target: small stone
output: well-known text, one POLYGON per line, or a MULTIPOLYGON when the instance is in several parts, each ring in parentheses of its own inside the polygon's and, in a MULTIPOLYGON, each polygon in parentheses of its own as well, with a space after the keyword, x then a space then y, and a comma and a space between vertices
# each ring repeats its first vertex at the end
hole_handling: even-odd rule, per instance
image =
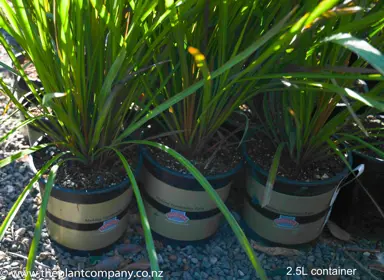
POLYGON ((0 261, 4 259, 6 259, 7 255, 5 252, 1 251, 0 252, 0 261))
POLYGON ((191 259, 192 263, 196 264, 200 263, 199 262, 197 258, 193 258, 191 259))
POLYGON ((83 263, 78 263, 78 265, 77 269, 79 270, 83 270, 85 268, 85 264, 83 263))
POLYGON ((38 257, 39 260, 44 260, 50 257, 51 256, 50 252, 42 252, 38 257))
POLYGON ((239 276, 243 277, 245 274, 240 270, 238 270, 239 276))
POLYGON ((308 257, 308 261, 313 262, 315 261, 315 257, 311 255, 311 256, 308 257))
POLYGON ((8 194, 11 194, 15 192, 15 188, 13 187, 14 186, 8 185, 4 188, 6 188, 8 194))
POLYGON ((223 270, 224 269, 230 270, 230 265, 228 261, 223 261, 221 267, 222 265, 223 270))
POLYGON ((11 265, 13 267, 17 266, 20 264, 17 262, 12 262, 11 265))
POLYGON ((169 255, 168 259, 171 261, 176 261, 177 260, 177 256, 175 255, 169 255))
POLYGON ((177 278, 181 277, 182 273, 183 272, 176 271, 178 272, 172 272, 171 276, 173 277, 177 277, 177 278))
POLYGON ((24 227, 20 228, 19 229, 15 231, 15 235, 17 236, 21 236, 25 234, 26 230, 26 228, 22 228, 24 227))
POLYGON ((193 252, 193 248, 194 250, 193 246, 189 245, 185 247, 186 250, 188 255, 191 255, 193 252))
POLYGON ((50 244, 48 244, 44 245, 45 252, 46 251, 50 252, 52 248, 50 244))
POLYGON ((322 180, 327 179, 330 177, 326 174, 322 174, 324 175, 321 177, 322 180))
POLYGON ((369 257, 371 254, 369 252, 365 252, 363 253, 364 257, 369 257))
POLYGON ((77 261, 76 261, 72 259, 69 260, 69 265, 73 267, 76 267, 77 265, 77 261))
POLYGON ((162 257, 159 253, 158 255, 158 262, 159 264, 163 264, 164 262, 163 258, 162 257))
POLYGON ((218 246, 216 246, 212 251, 212 253, 218 256, 224 255, 226 253, 223 249, 218 246))
POLYGON ((212 271, 214 275, 218 275, 222 272, 220 268, 217 267, 213 267, 212 271))
POLYGON ((184 272, 183 277, 184 280, 193 280, 193 278, 189 272, 184 272))
POLYGON ((204 258, 202 261, 202 266, 207 269, 208 269, 212 266, 211 265, 209 261, 208 258, 204 258))
POLYGON ((210 257, 210 263, 213 265, 219 260, 215 257, 210 257))
POLYGON ((87 258, 86 257, 74 256, 74 260, 76 260, 76 261, 85 263, 87 260, 87 258))
POLYGON ((30 239, 25 237, 25 238, 22 239, 21 243, 27 245, 29 245, 30 241, 30 239))

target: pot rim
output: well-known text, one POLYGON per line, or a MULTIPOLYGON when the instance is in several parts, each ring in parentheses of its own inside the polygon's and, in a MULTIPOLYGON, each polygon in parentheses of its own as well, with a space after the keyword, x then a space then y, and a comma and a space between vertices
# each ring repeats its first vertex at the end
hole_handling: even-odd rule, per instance
POLYGON ((380 164, 384 164, 384 159, 382 159, 377 157, 373 157, 365 154, 358 151, 352 151, 352 153, 362 157, 368 160, 370 160, 376 163, 380 164))
MULTIPOLYGON (((349 170, 347 166, 343 169, 343 171, 332 177, 328 179, 316 181, 312 181, 308 182, 289 179, 286 178, 281 176, 276 176, 276 182, 281 182, 287 184, 293 184, 303 186, 316 186, 329 184, 334 183, 336 183, 342 180, 349 172, 349 170)), ((247 163, 251 168, 256 170, 258 171, 265 176, 268 177, 269 173, 266 171, 264 169, 251 159, 247 152, 246 147, 246 143, 243 143, 242 146, 243 155, 247 163)), ((348 161, 351 167, 353 163, 352 154, 350 151, 347 152, 348 156, 348 161)))
MULTIPOLYGON (((19 98, 18 102, 22 104, 25 108, 29 108, 30 106, 35 105, 34 102, 35 101, 36 103, 36 100, 31 100, 33 101, 26 100, 27 97, 32 97, 30 98, 35 99, 35 97, 32 91, 28 91, 19 98)), ((44 89, 45 88, 40 88, 41 92, 39 93, 42 98, 42 92, 44 89)))
MULTIPOLYGON (((148 148, 147 148, 140 144, 140 148, 142 155, 143 153, 143 157, 156 167, 165 172, 167 172, 171 174, 180 178, 197 180, 196 179, 192 174, 185 174, 171 169, 167 167, 163 166, 152 157, 148 151, 148 148)), ((232 176, 242 169, 241 168, 244 166, 244 161, 242 158, 241 160, 235 167, 228 171, 220 174, 214 175, 205 176, 203 175, 205 179, 209 181, 211 180, 224 179, 228 177, 232 176)))
MULTIPOLYGON (((103 187, 99 189, 85 190, 70 189, 68 188, 62 187, 56 184, 51 188, 60 191, 69 193, 82 194, 86 194, 90 195, 102 193, 106 193, 112 191, 122 188, 128 185, 129 187, 131 184, 129 178, 128 178, 113 186, 114 187, 109 186, 103 187)), ((137 166, 137 167, 133 172, 136 177, 139 173, 142 167, 143 163, 143 159, 141 154, 139 151, 139 160, 137 166)), ((28 157, 28 162, 29 166, 34 174, 36 174, 37 170, 34 164, 33 160, 33 156, 30 154, 28 157)), ((47 181, 47 180, 41 177, 37 180, 45 185, 47 181)))

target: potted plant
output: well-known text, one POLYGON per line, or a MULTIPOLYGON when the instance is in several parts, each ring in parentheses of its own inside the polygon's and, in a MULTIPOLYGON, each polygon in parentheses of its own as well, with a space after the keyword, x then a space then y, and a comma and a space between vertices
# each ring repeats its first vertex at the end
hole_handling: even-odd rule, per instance
MULTIPOLYGON (((347 32, 352 25, 341 26, 335 29, 330 26, 321 24, 318 30, 328 30, 323 36, 335 35, 325 39, 317 29, 313 29, 314 35, 307 38, 315 43, 305 51, 298 52, 291 58, 299 63, 298 69, 305 64, 307 73, 302 73, 302 77, 308 77, 303 82, 292 79, 282 80, 287 87, 280 92, 275 91, 265 95, 263 99, 264 112, 258 117, 260 127, 255 129, 253 134, 243 146, 243 151, 248 167, 244 213, 244 219, 248 226, 261 237, 271 242, 287 245, 297 245, 312 241, 320 235, 329 217, 333 203, 343 182, 352 168, 352 154, 345 150, 343 134, 341 130, 349 114, 363 104, 376 107, 382 106, 377 100, 377 92, 369 92, 362 96, 347 87, 353 84, 353 79, 369 78, 369 75, 347 74, 337 74, 337 66, 344 67, 345 59, 351 55, 350 49, 355 52, 370 63, 375 63, 374 67, 382 73, 379 62, 384 59, 380 52, 367 43, 348 34, 334 35, 340 31, 347 32), (359 101, 344 112, 332 116, 332 112, 340 100, 346 100, 346 96, 359 101), (371 57, 362 50, 363 45, 377 55, 371 57), (340 49, 340 45, 350 50, 340 49), (326 42, 337 43, 332 45, 326 42)), ((372 19, 381 11, 367 14, 367 19, 372 19)), ((359 68, 345 70, 345 73, 358 72, 359 68)), ((371 22, 365 26, 361 24, 358 30, 370 27, 371 22)), ((383 78, 379 73, 375 79, 383 78)), ((300 70, 294 73, 299 77, 300 70)))
MULTIPOLYGON (((36 173, 6 217, 0 229, 0 238, 4 237, 5 232, 35 182, 39 182, 42 202, 26 269, 31 271, 35 259, 42 227, 45 217, 51 238, 67 248, 89 252, 102 249, 116 241, 127 228, 127 208, 134 191, 138 203, 152 268, 159 271, 157 259, 141 198, 134 176, 140 170, 141 160, 135 149, 129 149, 129 137, 147 121, 192 92, 194 89, 182 93, 154 110, 144 106, 140 112, 130 109, 132 103, 138 103, 142 88, 138 75, 151 70, 149 66, 152 50, 161 46, 161 39, 167 32, 162 32, 156 40, 157 28, 168 12, 159 8, 157 1, 138 1, 135 6, 112 0, 101 5, 98 1, 57 1, 43 7, 27 1, 13 1, 15 9, 11 8, 7 1, 1 1, 1 22, 7 32, 13 36, 33 63, 44 89, 41 93, 29 79, 6 40, 0 34, 0 42, 6 49, 19 74, 26 82, 41 111, 37 116, 31 115, 0 79, 1 88, 26 118, 0 140, 5 139, 16 130, 32 123, 47 135, 43 141, 32 147, 0 161, 0 168, 21 157, 33 154, 30 166, 36 173), (113 8, 114 22, 109 20, 113 8), (130 115, 132 120, 129 124, 124 124, 130 115), (19 24, 13 24, 16 17, 19 24)), ((248 241, 242 241, 252 257, 248 241)), ((193 171, 193 166, 187 166, 193 171)))
MULTIPOLYGON (((331 218, 341 226, 350 230, 361 233, 362 225, 359 221, 365 220, 355 206, 359 203, 366 205, 366 210, 373 214, 373 217, 377 217, 378 227, 383 226, 379 221, 384 219, 384 205, 381 199, 382 195, 382 191, 377 183, 383 177, 383 159, 384 159, 382 143, 382 117, 384 108, 367 110, 368 105, 363 107, 361 104, 353 108, 357 116, 357 121, 353 118, 348 119, 348 124, 344 127, 345 133, 343 137, 353 155, 355 164, 365 164, 365 170, 361 178, 341 191, 334 205, 331 218), (364 127, 363 131, 360 127, 364 127)), ((384 84, 382 81, 366 80, 367 90, 372 94, 376 94, 381 97, 384 84)), ((379 49, 383 49, 383 34, 378 27, 369 33, 369 38, 375 46, 380 46, 379 49)), ((372 68, 369 64, 366 69, 372 72, 372 68)))
MULTIPOLYGON (((141 160, 135 148, 127 151, 127 137, 119 138, 126 129, 121 126, 127 115, 135 113, 128 107, 139 95, 138 69, 145 67, 150 60, 145 58, 150 51, 144 41, 154 38, 160 15, 154 16, 156 1, 139 4, 127 17, 124 11, 128 6, 117 1, 108 1, 108 8, 115 7, 115 24, 109 24, 106 14, 100 15, 101 8, 106 8, 93 1, 64 1, 40 7, 25 1, 17 1, 17 8, 12 9, 6 1, 2 1, 1 18, 5 30, 14 37, 34 65, 44 90, 37 89, 2 35, 0 41, 7 51, 18 73, 28 86, 39 110, 39 114, 33 115, 26 108, 0 80, 3 90, 24 116, 25 120, 2 139, 25 125, 32 124, 45 134, 45 139, 26 150, 21 151, 12 157, 2 160, 0 166, 4 166, 18 158, 32 154, 31 167, 36 173, 2 224, 0 237, 4 236, 6 230, 20 206, 35 182, 39 182, 42 199, 42 204, 31 249, 27 269, 32 268, 45 215, 48 229, 52 240, 69 249, 89 252, 104 249, 119 239, 126 229, 128 216, 127 208, 131 200, 133 190, 138 191, 128 162, 137 173, 140 169, 141 160), (109 165, 120 158, 123 165, 109 165), (16 27, 12 22, 16 17, 19 23, 16 27), (142 24, 128 24, 140 20, 142 24), (135 47, 141 39, 142 47, 135 47), (146 30, 145 25, 151 26, 151 30, 146 30)), ((155 260, 150 232, 144 225, 152 265, 155 260)), ((145 221, 145 212, 140 212, 145 221)), ((141 200, 138 192, 139 209, 141 200)), ((156 48, 156 42, 150 46, 156 48)))
MULTIPOLYGON (((187 6, 176 7, 169 18, 173 27, 169 40, 160 53, 155 53, 155 61, 170 60, 171 66, 166 64, 158 68, 160 80, 146 79, 147 88, 154 82, 160 90, 148 95, 154 104, 170 97, 197 81, 204 82, 204 87, 157 117, 159 129, 166 137, 158 137, 157 141, 178 151, 193 163, 213 186, 217 194, 224 200, 228 197, 231 184, 233 179, 242 167, 243 162, 241 152, 237 149, 241 140, 236 137, 236 133, 241 130, 228 131, 223 125, 240 106, 253 96, 264 91, 269 87, 268 78, 261 77, 276 67, 276 63, 294 37, 301 36, 306 16, 299 18, 306 12, 313 9, 307 23, 317 20, 324 12, 333 7, 336 3, 327 1, 318 6, 316 1, 306 1, 304 6, 288 20, 286 11, 296 10, 291 3, 277 1, 256 3, 255 1, 208 1, 199 5, 201 12, 195 14, 193 20, 185 20, 182 15, 188 14, 187 6), (258 47, 251 57, 243 60, 241 64, 223 73, 218 79, 212 80, 211 69, 225 65, 226 61, 248 47, 255 40, 258 47), (245 35, 250 33, 258 35, 255 37, 245 35), (187 46, 190 56, 185 54, 187 46), (269 18, 261 17, 267 13, 269 18)), ((216 206, 187 170, 164 153, 148 148, 142 148, 144 167, 142 179, 144 199, 148 213, 149 222, 153 231, 163 237, 180 242, 202 241, 212 236, 217 230, 221 218, 216 206)))
MULTIPOLYGON (((381 226, 384 219, 384 211, 383 190, 380 183, 384 176, 383 168, 384 162, 383 132, 384 127, 383 111, 369 109, 364 114, 357 116, 364 128, 363 132, 352 118, 344 128, 345 133, 343 138, 346 142, 347 148, 350 148, 354 158, 355 165, 360 164, 364 164, 365 170, 360 179, 342 190, 341 191, 336 201, 330 218, 342 227, 355 232, 358 234, 364 232, 365 227, 361 228, 368 213, 372 213, 372 217, 377 217, 377 222, 370 220, 373 229, 381 226), (358 204, 365 205, 364 219, 356 206, 358 204)), ((376 86, 376 90, 384 85, 382 82, 376 86)))
MULTIPOLYGON (((164 145, 147 141, 131 140, 134 132, 140 130, 143 125, 204 85, 202 80, 169 98, 154 109, 149 108, 153 100, 140 101, 140 95, 149 91, 141 82, 142 75, 155 75, 154 70, 161 62, 151 60, 153 52, 159 50, 170 28, 165 19, 174 12, 177 4, 152 0, 126 3, 116 0, 106 2, 70 0, 41 5, 27 1, 12 1, 14 9, 10 6, 8 1, 1 0, 0 21, 3 27, 19 44, 34 65, 43 87, 42 96, 28 78, 7 41, 0 34, 0 42, 7 51, 20 76, 24 79, 42 112, 36 116, 31 115, 0 79, 0 84, 4 93, 8 96, 26 119, 0 139, 5 139, 16 130, 33 122, 46 136, 40 143, 0 161, 0 168, 24 156, 33 155, 31 166, 36 173, 7 215, 0 228, 1 240, 34 183, 39 182, 42 202, 27 263, 27 270, 32 271, 43 224, 45 218, 52 240, 72 249, 89 251, 101 249, 117 240, 126 227, 126 208, 134 192, 137 201, 152 269, 159 270, 153 242, 141 196, 134 175, 140 169, 141 159, 135 149, 129 149, 132 144, 149 145, 163 150, 179 160, 200 183, 224 214, 261 278, 266 279, 249 243, 241 229, 225 205, 209 183, 190 162, 181 155, 164 145), (132 104, 137 105, 140 110, 131 110, 132 104), (111 22, 112 11, 115 18, 111 22)), ((211 74, 211 78, 215 79, 252 54, 259 46, 255 43, 233 57, 211 74)), ((188 12, 193 15, 200 10, 189 7, 188 12)), ((186 1, 188 5, 194 4, 194 1, 186 1)))

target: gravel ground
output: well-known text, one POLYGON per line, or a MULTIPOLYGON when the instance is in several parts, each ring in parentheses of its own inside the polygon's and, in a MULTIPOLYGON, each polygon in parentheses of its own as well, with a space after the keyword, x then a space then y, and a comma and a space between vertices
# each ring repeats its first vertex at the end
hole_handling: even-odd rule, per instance
MULTIPOLYGON (((164 272, 164 279, 226 279, 258 279, 242 249, 227 224, 224 221, 217 234, 212 240, 200 246, 192 246, 178 247, 156 242, 160 267, 164 272)), ((384 241, 358 239, 350 242, 344 242, 336 239, 326 231, 316 243, 302 248, 298 256, 272 256, 265 252, 257 251, 257 255, 270 279, 324 279, 326 277, 294 276, 287 277, 288 267, 309 273, 310 268, 327 268, 331 266, 335 268, 356 268, 356 274, 352 276, 328 277, 327 279, 383 279, 384 273, 372 270, 368 271, 368 266, 380 262, 384 262, 383 254, 368 253, 368 250, 378 249, 383 251, 382 245, 384 241), (353 252, 345 253, 344 247, 362 248, 362 252, 353 252)), ((138 222, 136 211, 134 204, 131 210, 133 214, 130 225, 125 235, 118 243, 114 249, 102 256, 85 257, 75 256, 62 250, 51 242, 45 226, 42 233, 36 267, 36 271, 74 271, 84 269, 92 270, 145 269, 149 267, 141 228, 138 222)), ((41 199, 36 188, 28 196, 0 245, 0 271, 20 271, 25 268, 28 251, 33 235, 34 227, 41 199)), ((25 162, 20 161, 0 169, 0 221, 4 220, 5 216, 32 175, 25 162)), ((17 133, 6 141, 0 144, 0 159, 28 146, 22 134, 17 133)), ((12 117, 0 126, 0 137, 17 124, 17 117, 12 117)), ((0 94, 0 114, 1 116, 7 103, 6 98, 0 94)), ((7 59, 0 48, 0 59, 7 63, 7 59)), ((0 279, 19 279, 12 276, 4 277, 0 276, 0 279)), ((234 212, 235 217, 240 221, 240 216, 234 212)), ((13 113, 11 108, 8 113, 13 113)), ((45 279, 56 279, 47 277, 45 279)))

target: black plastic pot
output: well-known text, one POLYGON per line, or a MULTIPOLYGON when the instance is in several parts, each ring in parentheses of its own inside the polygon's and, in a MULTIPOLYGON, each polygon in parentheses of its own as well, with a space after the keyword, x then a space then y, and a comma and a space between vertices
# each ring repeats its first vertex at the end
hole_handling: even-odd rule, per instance
POLYGON ((384 159, 375 158, 364 154, 359 152, 354 151, 353 154, 356 165, 361 164, 365 164, 365 171, 360 180, 363 182, 366 187, 371 188, 380 188, 384 190, 384 185, 381 183, 384 178, 384 159))
MULTIPOLYGON (((30 89, 24 80, 24 79, 19 76, 16 76, 14 81, 14 85, 16 90, 16 95, 18 99, 21 99, 23 96, 29 92, 30 92, 30 89)), ((38 79, 30 79, 31 81, 34 85, 36 89, 41 89, 43 86, 40 80, 38 79)), ((19 53, 16 57, 19 61, 23 61, 25 57, 22 53, 19 53)))
MULTIPOLYGON (((44 133, 37 128, 31 124, 30 124, 28 125, 27 125, 23 132, 24 136, 29 139, 28 140, 28 141, 31 146, 44 136, 44 133)), ((19 102, 23 105, 26 110, 28 110, 32 107, 37 105, 38 104, 36 98, 32 93, 33 92, 29 92, 24 95, 24 96, 20 98, 19 102)), ((37 122, 43 123, 47 126, 49 126, 53 128, 51 124, 50 123, 48 118, 44 118, 34 121, 37 122)), ((21 121, 25 120, 24 116, 21 113, 21 121)))
MULTIPOLYGON (((47 208, 46 217, 47 228, 52 240, 63 248, 78 254, 96 254, 108 248, 124 234, 127 228, 129 215, 128 208, 132 198, 132 189, 130 181, 127 179, 119 184, 98 189, 92 190, 74 190, 55 185, 52 189, 47 208)), ((39 179, 40 194, 44 195, 46 179, 39 179)), ((142 157, 140 156, 138 165, 134 172, 137 176, 142 166, 142 157)), ((33 173, 37 172, 32 159, 34 158, 30 157, 29 163, 33 173)))
MULTIPOLYGON (((166 240, 187 243, 207 240, 214 235, 218 228, 222 215, 214 202, 193 176, 174 171, 160 164, 154 159, 146 148, 142 146, 143 163, 144 167, 142 172, 141 181, 143 185, 142 192, 150 226, 157 235, 166 240)), ((236 167, 225 173, 213 176, 206 177, 224 202, 228 197, 232 182, 243 166, 243 162, 240 162, 236 167)))
MULTIPOLYGON (((276 244, 291 245, 298 245, 310 242, 314 240, 320 235, 332 209, 332 202, 334 201, 336 188, 339 184, 348 174, 348 169, 346 168, 339 174, 332 178, 319 181, 305 182, 287 179, 283 177, 277 176, 274 186, 269 204, 263 208, 260 204, 264 194, 265 187, 268 177, 268 171, 263 169, 251 159, 247 153, 246 146, 244 143, 243 148, 243 152, 247 165, 247 177, 245 205, 243 211, 243 216, 247 225, 252 231, 265 240, 276 244)), ((349 158, 350 165, 352 163, 352 156, 350 153, 349 158)))
MULTIPOLYGON (((339 225, 345 228, 347 228, 354 224, 356 218, 361 216, 362 209, 368 212, 367 206, 372 209, 373 212, 377 211, 373 203, 365 192, 357 182, 353 182, 341 190, 335 203, 331 218, 333 220, 339 225)), ((356 165, 360 164, 364 164, 365 170, 359 179, 361 183, 367 190, 384 211, 384 160, 382 159, 374 158, 359 152, 353 152, 353 155, 356 165)))

